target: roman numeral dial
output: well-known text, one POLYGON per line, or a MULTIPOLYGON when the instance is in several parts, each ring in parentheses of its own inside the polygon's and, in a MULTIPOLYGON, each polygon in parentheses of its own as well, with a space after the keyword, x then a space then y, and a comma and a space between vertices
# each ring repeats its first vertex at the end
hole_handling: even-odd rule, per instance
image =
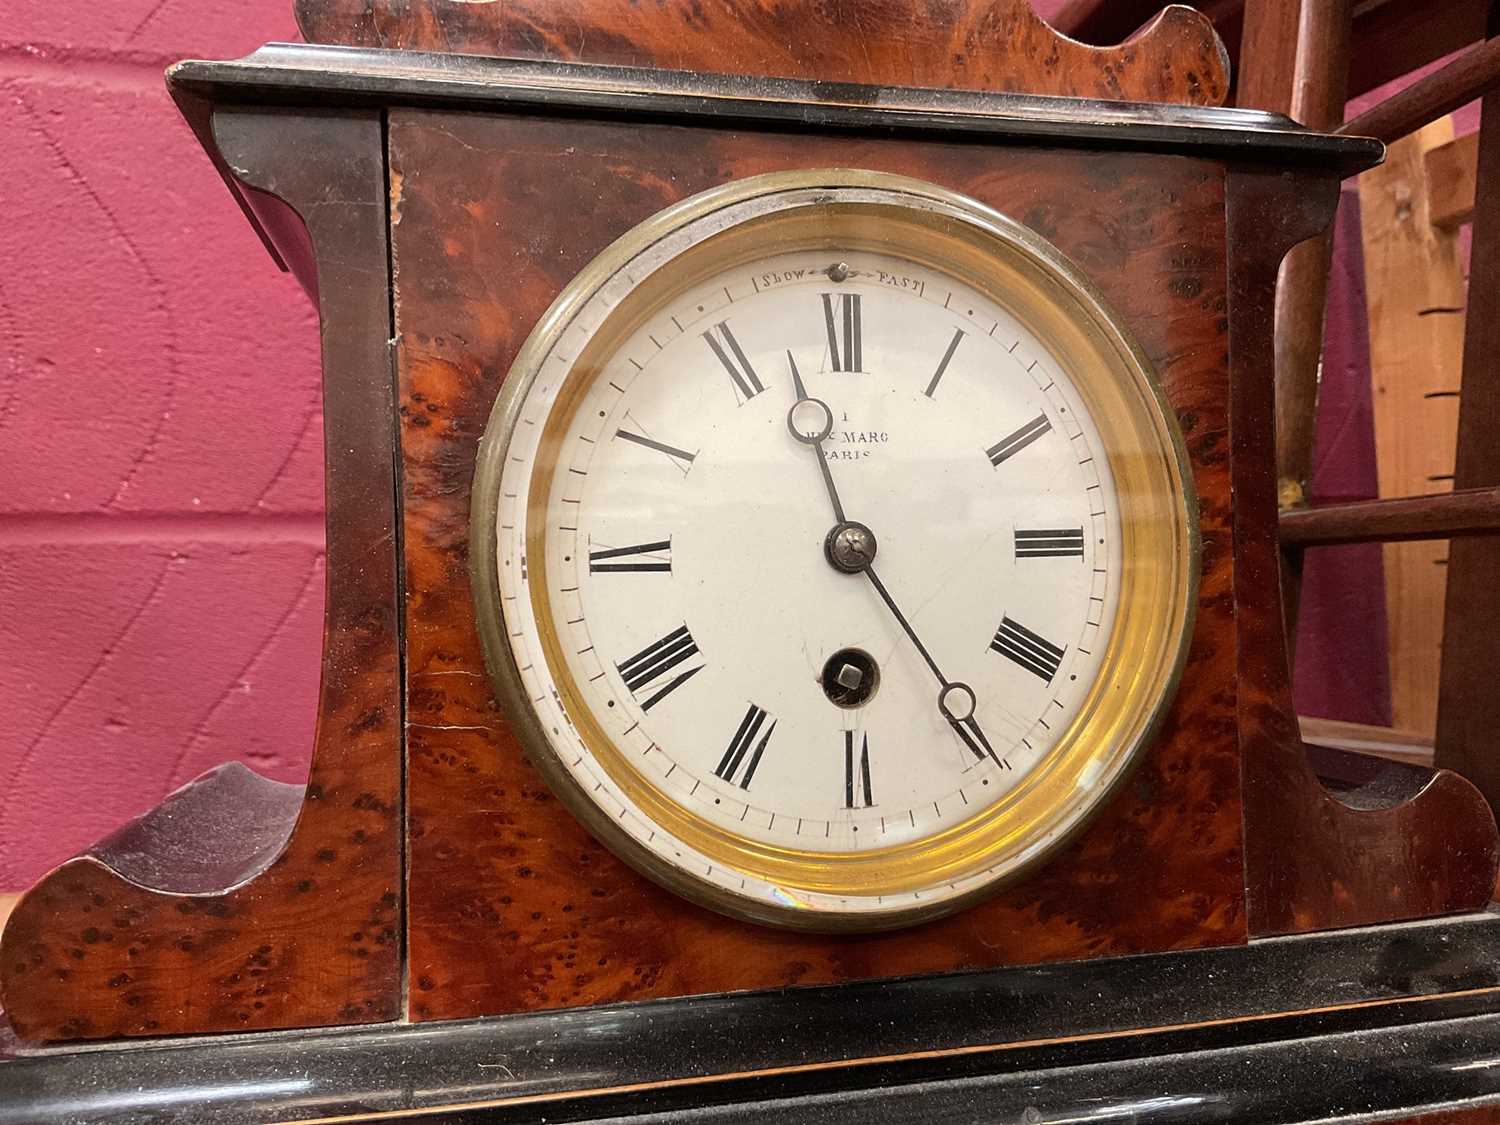
POLYGON ((1151 713, 1136 708, 1181 653, 1159 642, 1193 601, 1191 479, 1146 363, 1059 258, 1055 283, 1041 284, 1050 252, 987 218, 965 236, 947 191, 910 183, 876 207, 878 173, 860 171, 827 202, 818 177, 791 189, 778 177, 722 186, 696 206, 668 211, 586 276, 514 362, 475 467, 473 604, 499 699, 529 711, 515 725, 529 758, 600 843, 689 898, 747 918, 841 931, 949 910, 992 877, 1049 848, 1116 786, 1151 713))
POLYGON ((826 293, 821 294, 826 328, 830 367, 832 371, 849 372, 862 371, 862 335, 861 296, 856 293, 843 292, 838 294, 826 293))
POLYGON ((1070 557, 1082 558, 1084 554, 1083 529, 1079 527, 1071 529, 1015 529, 1015 559, 1070 557))
POLYGON ((714 771, 715 776, 748 791, 777 722, 769 717, 767 712, 755 704, 751 703, 714 771))
POLYGON ((844 809, 867 808, 874 805, 870 768, 868 734, 862 731, 857 748, 854 730, 845 730, 844 735, 844 809))
POLYGON ((934 397, 935 392, 965 335, 963 329, 956 329, 923 394, 930 399, 934 397))
POLYGON ((700 334, 731 379, 740 401, 745 402, 764 392, 765 388, 727 322, 719 322, 710 330, 700 334))
POLYGON ((645 573, 652 572, 671 573, 670 551, 672 542, 668 539, 655 542, 609 548, 591 549, 589 553, 589 570, 590 574, 607 573, 645 573))
POLYGON ((989 647, 1029 672, 1050 683, 1057 674, 1066 649, 1056 645, 1005 615, 989 647))
POLYGON ((663 678, 670 672, 700 654, 687 626, 683 625, 647 646, 625 661, 618 664, 617 669, 628 690, 638 698, 643 711, 648 711, 702 670, 702 662, 668 679, 663 678))
POLYGON ((986 453, 992 465, 997 467, 1024 450, 1048 432, 1052 425, 1043 412, 987 449, 986 453))
POLYGON ((677 468, 686 473, 696 459, 697 454, 626 428, 616 429, 615 438, 649 449, 667 456, 677 468))

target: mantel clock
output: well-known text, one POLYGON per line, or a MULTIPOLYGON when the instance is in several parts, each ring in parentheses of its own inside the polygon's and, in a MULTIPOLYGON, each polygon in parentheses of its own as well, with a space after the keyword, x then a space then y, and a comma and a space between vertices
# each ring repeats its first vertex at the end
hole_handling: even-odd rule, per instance
POLYGON ((950 912, 1044 858, 1122 781, 1168 700, 1185 653, 1196 555, 1190 467, 1151 366, 1079 271, 1029 229, 934 184, 874 171, 817 169, 752 176, 686 199, 624 235, 572 281, 519 353, 480 446, 470 541, 478 624, 501 704, 552 789, 613 851, 666 886, 731 915, 809 930, 885 929, 950 912))
POLYGON ((268 249, 300 278, 321 309, 328 455, 328 604, 319 727, 308 786, 297 793, 226 765, 47 876, 20 903, 0 946, 4 1010, 22 1042, 375 1025, 394 1039, 434 1020, 509 1044, 462 1094, 361 1093, 360 1112, 601 1112, 640 1090, 680 1108, 810 1082, 857 1090, 935 1066, 993 1068, 1042 1044, 1129 1043, 1140 1058, 1188 1033, 1264 1040, 1313 1017, 1373 1027, 1390 1005, 1474 1003, 1497 861, 1495 822, 1479 793, 1451 772, 1359 775, 1354 762, 1309 766, 1292 711, 1279 594, 1271 382, 1273 291, 1282 254, 1330 222, 1341 179, 1381 159, 1377 141, 1312 133, 1277 115, 1223 108, 1228 64, 1206 19, 1173 6, 1125 46, 1095 49, 1058 36, 1020 0, 964 0, 466 3, 455 0, 300 0, 305 45, 271 45, 237 63, 180 63, 171 90, 268 249))

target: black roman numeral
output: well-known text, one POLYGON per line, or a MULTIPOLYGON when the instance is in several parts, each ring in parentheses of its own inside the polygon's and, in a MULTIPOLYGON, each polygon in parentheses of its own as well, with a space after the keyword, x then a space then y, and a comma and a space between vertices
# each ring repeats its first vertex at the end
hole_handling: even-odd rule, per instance
POLYGON ((635 695, 645 689, 651 693, 641 704, 642 710, 648 710, 704 668, 700 664, 683 672, 664 684, 659 679, 674 668, 696 655, 699 651, 685 624, 648 646, 624 662, 616 666, 628 689, 635 695))
POLYGON ((1057 529, 1015 530, 1015 556, 1018 560, 1026 558, 1069 557, 1082 558, 1085 552, 1082 527, 1073 529, 1057 529))
POLYGON ((667 455, 685 475, 695 459, 695 454, 625 429, 617 429, 616 437, 667 455))
POLYGON ((843 733, 845 737, 845 808, 867 808, 873 805, 867 733, 862 735, 860 750, 856 756, 853 731, 847 730, 843 733))
POLYGON ((991 649, 1005 656, 1023 668, 1050 683, 1060 667, 1065 651, 1020 624, 1005 616, 990 645, 991 649))
POLYGON ((731 378, 742 400, 747 401, 766 390, 726 322, 718 322, 712 330, 701 334, 731 378), (716 331, 722 338, 722 342, 714 335, 716 331))
POLYGON ((774 718, 756 743, 755 739, 768 717, 768 713, 751 702, 739 727, 714 772, 721 779, 748 790, 764 751, 776 724, 774 718), (742 763, 744 768, 740 775, 742 763))
POLYGON ((589 558, 589 573, 618 573, 671 572, 670 540, 590 551, 589 558))
POLYGON ((822 298, 832 371, 862 372, 862 340, 860 295, 849 293, 822 293, 822 298), (837 297, 837 312, 834 306, 837 297))
POLYGON ((956 329, 953 336, 934 373, 924 393, 926 397, 932 398, 936 389, 965 334, 962 329, 956 329))
POLYGON ((1044 413, 1039 415, 985 451, 993 465, 996 467, 1028 446, 1050 430, 1052 426, 1044 413))

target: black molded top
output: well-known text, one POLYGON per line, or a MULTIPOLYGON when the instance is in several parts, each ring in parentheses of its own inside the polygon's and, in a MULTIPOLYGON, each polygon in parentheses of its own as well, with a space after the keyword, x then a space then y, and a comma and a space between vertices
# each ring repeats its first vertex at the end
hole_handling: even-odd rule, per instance
POLYGON ((1260 111, 1138 103, 701 74, 680 71, 331 46, 272 43, 241 60, 226 62, 185 61, 170 69, 167 80, 175 92, 205 95, 215 100, 327 105, 438 105, 603 116, 751 124, 767 127, 956 135, 971 141, 1025 141, 1121 150, 1169 152, 1306 167, 1348 175, 1380 163, 1385 147, 1378 140, 1311 132, 1284 116, 1260 111))

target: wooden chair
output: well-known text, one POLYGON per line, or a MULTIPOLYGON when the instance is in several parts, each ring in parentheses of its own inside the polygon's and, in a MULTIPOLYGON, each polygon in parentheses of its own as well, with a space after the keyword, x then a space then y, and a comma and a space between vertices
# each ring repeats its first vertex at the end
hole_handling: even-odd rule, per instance
MULTIPOLYGON (((1500 662, 1500 535, 1500 431, 1500 370, 1500 138, 1500 62, 1500 39, 1487 39, 1438 71, 1343 126, 1343 131, 1396 141, 1483 94, 1481 129, 1476 144, 1473 244, 1464 337, 1453 489, 1450 493, 1284 512, 1281 536, 1293 571, 1306 547, 1342 543, 1431 539, 1450 539, 1434 755, 1435 764, 1461 772, 1483 790, 1494 808, 1500 805, 1500 756, 1494 752, 1495 733, 1500 729, 1500 694, 1494 681, 1500 662)), ((1278 300, 1304 304, 1304 316, 1288 321, 1287 332, 1301 334, 1300 344, 1278 347, 1278 394, 1289 408, 1311 418, 1316 396, 1316 342, 1312 334, 1322 323, 1310 307, 1322 294, 1288 292, 1278 300)), ((1311 429, 1290 424, 1280 435, 1283 479, 1303 480, 1310 457, 1311 429)))
MULTIPOLYGON (((1334 17, 1351 28, 1346 41, 1359 45, 1336 70, 1340 81, 1347 81, 1348 95, 1353 98, 1485 37, 1488 0, 1317 0, 1308 4, 1309 20, 1334 17)), ((1212 18, 1240 78, 1253 71, 1262 91, 1278 91, 1277 102, 1289 97, 1292 87, 1286 64, 1292 61, 1297 40, 1306 39, 1323 59, 1333 55, 1326 33, 1297 35, 1302 5, 1296 0, 1183 0, 1212 18)), ((1090 43, 1117 43, 1142 26, 1163 7, 1165 0, 1069 0, 1052 22, 1057 29, 1090 43)), ((1239 104, 1258 106, 1254 91, 1239 104)))
MULTIPOLYGON (((1434 764, 1461 772, 1483 790, 1494 808, 1500 808, 1500 755, 1493 749, 1500 715, 1500 479, 1500 110, 1500 41, 1499 2, 1477 0, 1200 0, 1197 7, 1212 17, 1236 62, 1237 104, 1286 113, 1309 126, 1397 142, 1479 96, 1484 96, 1479 136, 1441 154, 1445 160, 1472 161, 1472 180, 1459 171, 1457 195, 1441 206, 1440 222, 1474 221, 1452 492, 1319 507, 1307 506, 1332 234, 1298 246, 1283 264, 1277 299, 1276 371, 1279 485, 1283 502, 1282 533, 1287 616, 1295 621, 1303 551, 1314 546, 1449 539, 1446 604, 1443 614, 1434 764), (1466 47, 1460 57, 1345 125, 1346 100, 1466 47)), ((1071 0, 1054 22, 1060 30, 1085 40, 1114 43, 1140 26, 1160 7, 1160 0, 1071 0)), ((1434 372, 1452 386, 1449 372, 1434 372)))
MULTIPOLYGON (((1310 126, 1396 142, 1479 96, 1484 97, 1479 137, 1444 154, 1446 159, 1474 158, 1473 199, 1448 200, 1440 218, 1451 223, 1473 215, 1472 259, 1463 344, 1453 492, 1320 507, 1307 507, 1331 235, 1298 246, 1283 264, 1277 299, 1276 372, 1279 474, 1288 617, 1294 619, 1302 552, 1318 545, 1450 539, 1442 640, 1434 760, 1467 776, 1500 809, 1500 756, 1493 747, 1500 728, 1500 449, 1500 98, 1500 38, 1486 38, 1500 31, 1490 0, 1459 0, 1436 6, 1425 0, 1207 0, 1202 4, 1238 55, 1237 104, 1283 112, 1310 126), (1455 60, 1348 123, 1343 123, 1347 93, 1360 93, 1467 46, 1455 60)), ((1073 0, 1057 22, 1061 29, 1084 38, 1119 38, 1158 5, 1147 0, 1073 0)))

